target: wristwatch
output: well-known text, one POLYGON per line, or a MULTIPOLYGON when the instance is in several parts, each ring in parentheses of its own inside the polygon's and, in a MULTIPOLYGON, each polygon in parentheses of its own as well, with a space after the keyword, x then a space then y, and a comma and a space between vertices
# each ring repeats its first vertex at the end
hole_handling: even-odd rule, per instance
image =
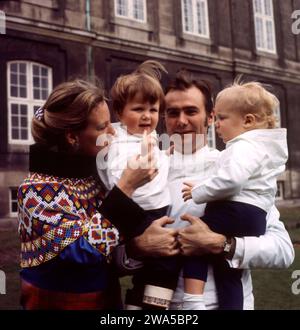
POLYGON ((225 253, 229 253, 231 251, 232 243, 232 238, 229 238, 227 236, 223 245, 223 252, 225 253))

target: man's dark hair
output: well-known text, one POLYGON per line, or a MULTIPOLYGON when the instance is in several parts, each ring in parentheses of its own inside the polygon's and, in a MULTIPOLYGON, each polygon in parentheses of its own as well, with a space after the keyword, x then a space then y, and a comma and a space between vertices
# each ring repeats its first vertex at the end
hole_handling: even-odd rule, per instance
POLYGON ((201 91, 205 98, 205 109, 208 115, 210 115, 213 109, 212 90, 211 86, 209 82, 205 80, 197 79, 193 77, 191 73, 184 69, 180 69, 176 74, 175 77, 171 78, 165 90, 165 95, 169 92, 178 90, 183 91, 188 89, 192 87, 196 87, 197 88, 201 91))

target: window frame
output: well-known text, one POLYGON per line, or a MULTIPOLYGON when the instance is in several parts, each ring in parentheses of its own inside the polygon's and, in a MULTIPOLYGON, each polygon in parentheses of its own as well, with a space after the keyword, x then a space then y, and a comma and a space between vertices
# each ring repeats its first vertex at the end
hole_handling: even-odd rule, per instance
POLYGON ((277 189, 276 193, 275 200, 279 201, 280 200, 284 200, 284 181, 282 180, 278 180, 277 183, 277 189))
POLYGON ((192 2, 192 14, 193 22, 197 22, 192 32, 187 30, 186 29, 185 21, 184 0, 181 0, 181 9, 182 29, 183 33, 189 35, 207 39, 210 39, 210 34, 209 17, 209 13, 207 0, 191 0, 192 2), (204 12, 205 18, 205 24, 206 34, 200 33, 194 31, 199 31, 198 21, 197 16, 197 1, 200 1, 204 3, 205 7, 205 14, 204 12))
POLYGON ((125 0, 127 4, 128 14, 127 16, 118 14, 118 6, 117 1, 119 0, 114 0, 114 11, 115 17, 123 19, 131 20, 139 23, 146 24, 147 22, 147 0, 143 0, 144 18, 143 20, 135 18, 133 15, 133 1, 135 0, 125 0))
POLYGON ((216 149, 216 139, 215 124, 213 121, 212 124, 209 126, 207 136, 207 144, 209 147, 210 148, 216 149))
POLYGON ((18 188, 16 187, 9 187, 9 216, 12 217, 17 217, 18 213, 18 208, 16 212, 13 211, 12 203, 14 202, 17 203, 17 207, 18 205, 18 198, 17 196, 16 200, 12 199, 12 194, 13 190, 16 190, 17 194, 18 197, 18 188))
POLYGON ((31 120, 34 114, 34 107, 39 107, 44 104, 46 99, 34 99, 33 76, 33 66, 35 65, 41 68, 46 68, 48 71, 48 96, 53 88, 53 72, 52 68, 43 64, 37 62, 20 60, 13 60, 7 62, 7 102, 8 124, 8 143, 14 145, 28 145, 34 143, 33 138, 31 134, 31 120), (12 136, 12 104, 23 105, 27 105, 27 128, 28 134, 27 139, 14 139, 12 136), (14 96, 11 95, 11 64, 26 64, 26 97, 14 96))
POLYGON ((271 54, 275 55, 277 54, 276 31, 274 12, 274 7, 273 0, 252 0, 253 14, 254 21, 255 43, 256 49, 257 51, 271 54), (264 11, 266 9, 262 9, 263 12, 260 13, 256 11, 256 1, 260 1, 261 5, 262 8, 266 8, 265 1, 270 1, 271 7, 270 9, 271 15, 267 15, 264 11), (262 20, 262 38, 263 46, 258 46, 258 42, 257 37, 258 32, 258 28, 259 30, 256 19, 258 18, 262 20), (266 25, 267 27, 267 22, 271 22, 272 31, 272 35, 273 49, 269 49, 268 46, 268 35, 266 25))
POLYGON ((276 121, 276 128, 280 128, 281 126, 281 114, 280 105, 279 103, 278 107, 275 108, 275 112, 274 114, 277 120, 276 121))
MULTIPOLYGON (((278 179, 277 182, 277 189, 276 193, 275 200, 280 201, 286 199, 284 198, 285 184, 285 180, 283 179, 278 179)), ((275 113, 274 113, 277 120, 276 119, 276 123, 275 127, 277 128, 281 128, 281 109, 280 104, 279 102, 278 107, 275 108, 275 113)))

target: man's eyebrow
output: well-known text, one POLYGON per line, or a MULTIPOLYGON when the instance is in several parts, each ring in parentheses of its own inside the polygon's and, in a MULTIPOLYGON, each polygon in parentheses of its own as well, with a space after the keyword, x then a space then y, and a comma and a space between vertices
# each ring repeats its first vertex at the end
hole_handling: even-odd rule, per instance
POLYGON ((169 111, 180 111, 180 108, 178 107, 167 107, 166 109, 167 113, 169 111))
POLYGON ((193 109, 198 110, 198 107, 193 105, 187 105, 189 106, 180 107, 178 106, 166 107, 166 110, 186 110, 193 109))
POLYGON ((198 107, 196 106, 194 106, 190 105, 192 106, 187 106, 183 107, 183 110, 198 110, 198 107))

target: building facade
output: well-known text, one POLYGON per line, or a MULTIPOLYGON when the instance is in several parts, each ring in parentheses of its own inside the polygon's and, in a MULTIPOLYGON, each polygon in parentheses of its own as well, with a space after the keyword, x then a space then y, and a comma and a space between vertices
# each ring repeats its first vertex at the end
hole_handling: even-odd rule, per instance
MULTIPOLYGON (((78 77, 86 78, 100 77, 108 91, 119 75, 133 69, 140 63, 149 58, 161 61, 172 74, 184 66, 196 76, 210 81, 216 93, 231 82, 237 75, 242 74, 245 80, 256 80, 270 85, 280 101, 278 112, 278 125, 288 128, 289 159, 286 172, 279 180, 278 197, 287 199, 300 198, 300 142, 297 131, 300 124, 300 36, 292 26, 297 23, 291 14, 300 9, 300 0, 113 0, 19 0, 19 1, 0 1, 0 15, 5 18, 5 30, 0 33, 0 218, 14 216, 17 210, 16 189, 27 173, 29 145, 33 142, 30 132, 30 121, 34 113, 43 103, 53 86, 68 79, 78 77)), ((215 138, 213 128, 210 133, 210 144, 222 148, 222 142, 215 138)))

